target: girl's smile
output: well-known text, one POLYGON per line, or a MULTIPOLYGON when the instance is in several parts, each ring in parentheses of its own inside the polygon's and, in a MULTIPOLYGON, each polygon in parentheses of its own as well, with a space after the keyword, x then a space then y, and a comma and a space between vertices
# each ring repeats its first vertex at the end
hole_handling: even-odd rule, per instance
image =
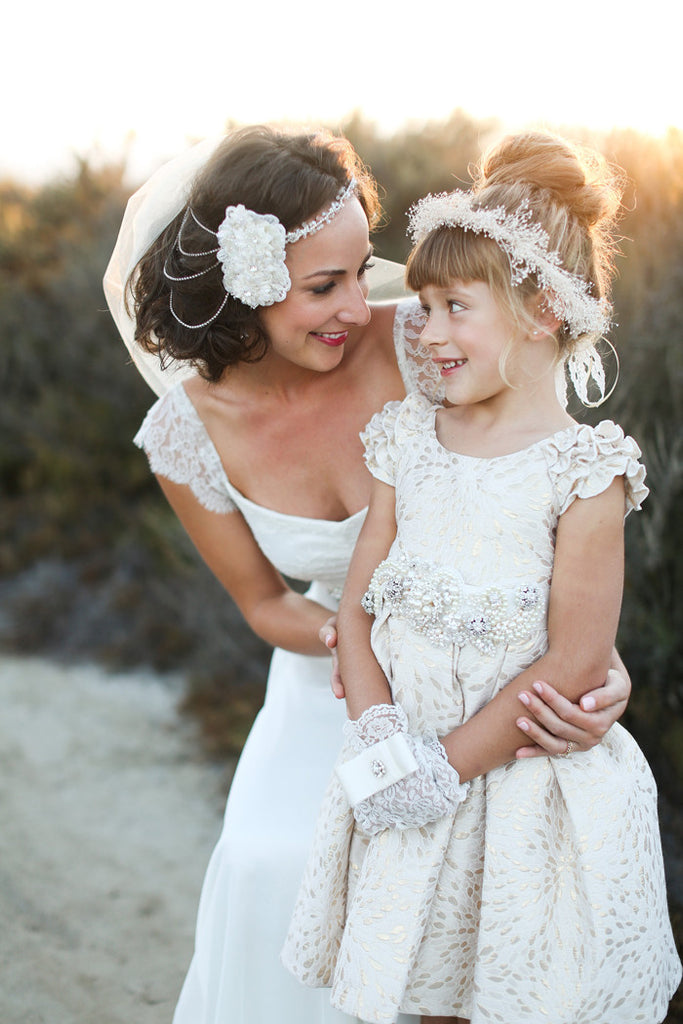
POLYGON ((420 339, 421 345, 428 349, 432 360, 438 368, 446 387, 446 398, 454 404, 467 405, 493 398, 507 387, 501 373, 501 360, 514 334, 514 327, 500 309, 488 285, 480 281, 465 282, 454 281, 447 287, 428 285, 421 289, 420 298, 428 319, 420 339))
POLYGON ((446 377, 466 364, 467 360, 465 359, 442 360, 435 358, 433 360, 440 368, 441 377, 446 377))

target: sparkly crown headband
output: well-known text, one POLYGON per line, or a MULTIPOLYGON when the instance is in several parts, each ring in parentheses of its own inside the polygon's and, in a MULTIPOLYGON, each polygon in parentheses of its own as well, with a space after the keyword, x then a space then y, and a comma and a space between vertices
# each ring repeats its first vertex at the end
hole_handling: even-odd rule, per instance
MULTIPOLYGON (((268 306, 283 300, 292 286, 286 262, 286 246, 318 232, 333 219, 356 189, 356 178, 341 188, 332 203, 319 214, 288 233, 277 217, 271 214, 259 214, 240 205, 227 206, 223 220, 215 232, 199 221, 191 208, 186 209, 175 244, 181 254, 186 257, 201 257, 216 255, 218 265, 222 267, 222 279, 226 294, 220 306, 208 320, 198 324, 190 324, 180 319, 173 306, 173 289, 169 298, 170 311, 177 322, 187 329, 199 329, 210 325, 222 312, 230 295, 252 308, 268 306), (182 236, 189 215, 204 232, 218 240, 218 247, 198 252, 191 252, 183 249, 182 236)), ((199 272, 182 276, 173 276, 164 264, 164 275, 171 282, 186 281, 200 277, 215 269, 216 263, 199 272)))
POLYGON ((610 308, 608 303, 591 295, 589 283, 565 269, 557 252, 549 248, 549 238, 543 227, 533 220, 531 210, 525 200, 513 214, 502 207, 488 208, 476 205, 477 197, 471 192, 456 191, 425 196, 409 210, 409 233, 415 245, 438 227, 451 226, 486 235, 499 245, 509 258, 511 270, 511 282, 515 287, 533 273, 546 294, 548 306, 565 325, 574 339, 586 334, 600 335, 608 329, 610 322, 610 308))

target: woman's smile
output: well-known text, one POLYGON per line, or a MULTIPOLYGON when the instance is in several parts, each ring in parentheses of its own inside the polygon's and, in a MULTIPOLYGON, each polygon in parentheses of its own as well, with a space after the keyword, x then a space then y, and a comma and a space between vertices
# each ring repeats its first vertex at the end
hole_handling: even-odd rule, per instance
POLYGON ((311 332, 311 335, 323 343, 331 347, 337 347, 343 345, 348 338, 349 332, 347 329, 346 331, 333 333, 311 332))

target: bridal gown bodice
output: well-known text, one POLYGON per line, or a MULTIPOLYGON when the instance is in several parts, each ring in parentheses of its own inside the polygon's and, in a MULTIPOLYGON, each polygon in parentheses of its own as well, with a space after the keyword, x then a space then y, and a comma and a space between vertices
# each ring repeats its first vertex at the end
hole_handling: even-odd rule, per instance
MULTIPOLYGON (((222 832, 209 863, 200 898, 194 954, 174 1017, 174 1024, 314 1024, 347 1024, 353 1019, 330 1007, 329 993, 307 989, 294 980, 280 963, 280 955, 309 849, 319 806, 341 742, 345 708, 330 692, 330 657, 307 657, 276 648, 271 662, 264 705, 253 725, 232 782, 222 832)), ((284 576, 310 583, 309 597, 335 610, 352 552, 365 515, 365 509, 339 522, 279 513, 252 502, 233 486, 194 406, 180 382, 151 408, 135 440, 147 455, 152 472, 189 486, 203 507, 220 514, 241 513, 263 553, 284 576)), ((407 392, 420 389, 435 395, 439 382, 417 343, 422 318, 416 300, 399 303, 394 322, 395 352, 407 392)))
POLYGON ((340 596, 352 551, 365 515, 365 509, 341 521, 310 518, 278 512, 251 501, 232 485, 202 422, 181 382, 153 407, 135 440, 145 448, 153 472, 190 486, 198 500, 209 510, 219 513, 228 513, 236 509, 242 514, 259 546, 270 562, 284 575, 300 581, 316 582, 329 591, 333 599, 340 596))

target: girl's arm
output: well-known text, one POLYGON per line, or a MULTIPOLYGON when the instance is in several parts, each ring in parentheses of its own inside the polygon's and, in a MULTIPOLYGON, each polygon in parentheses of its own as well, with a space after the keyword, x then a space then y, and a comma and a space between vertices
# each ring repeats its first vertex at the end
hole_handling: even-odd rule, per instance
POLYGON ((357 719, 364 710, 375 704, 391 703, 392 699, 389 684, 371 649, 370 636, 373 619, 362 609, 361 600, 367 590, 374 570, 387 556, 396 533, 395 508, 395 492, 393 487, 373 477, 369 508, 352 557, 338 613, 339 642, 338 647, 339 666, 344 685, 348 714, 351 719, 357 719))
MULTIPOLYGON (((522 705, 520 711, 522 715, 527 711, 528 715, 517 720, 517 725, 525 734, 526 745, 516 750, 516 758, 548 756, 562 753, 570 740, 576 749, 586 751, 601 742, 608 731, 622 716, 627 707, 631 691, 631 679, 616 649, 612 651, 611 666, 604 683, 596 689, 582 696, 578 703, 573 703, 562 696, 545 681, 536 681, 532 691, 525 691, 519 695, 522 705)), ((337 699, 345 699, 345 691, 339 670, 337 654, 337 613, 328 618, 320 630, 320 639, 332 655, 331 689, 337 699)))
POLYGON ((393 706, 390 686, 372 651, 370 640, 372 619, 361 607, 361 598, 368 588, 373 571, 388 554, 396 533, 393 487, 374 479, 369 509, 352 560, 339 612, 341 645, 339 653, 341 670, 348 682, 346 688, 347 711, 353 722, 347 725, 348 746, 357 753, 336 768, 357 821, 366 833, 376 834, 391 826, 419 827, 455 809, 466 796, 468 787, 461 785, 457 774, 447 762, 444 750, 435 735, 418 738, 409 734, 407 717, 401 708, 393 706))
POLYGON ((278 572, 262 552, 242 515, 237 511, 224 514, 211 512, 201 505, 188 486, 174 483, 159 474, 157 479, 168 501, 205 562, 234 600, 251 629, 269 644, 306 655, 325 655, 318 632, 330 616, 329 610, 290 589, 278 572))
POLYGON ((623 582, 623 536, 624 492, 623 479, 619 476, 603 493, 588 499, 577 499, 559 519, 548 615, 548 651, 542 658, 512 681, 488 704, 471 719, 442 740, 452 763, 463 780, 469 780, 513 759, 524 733, 516 724, 520 717, 520 693, 533 693, 533 683, 545 680, 566 700, 575 701, 602 683, 610 666, 620 611, 623 582))

